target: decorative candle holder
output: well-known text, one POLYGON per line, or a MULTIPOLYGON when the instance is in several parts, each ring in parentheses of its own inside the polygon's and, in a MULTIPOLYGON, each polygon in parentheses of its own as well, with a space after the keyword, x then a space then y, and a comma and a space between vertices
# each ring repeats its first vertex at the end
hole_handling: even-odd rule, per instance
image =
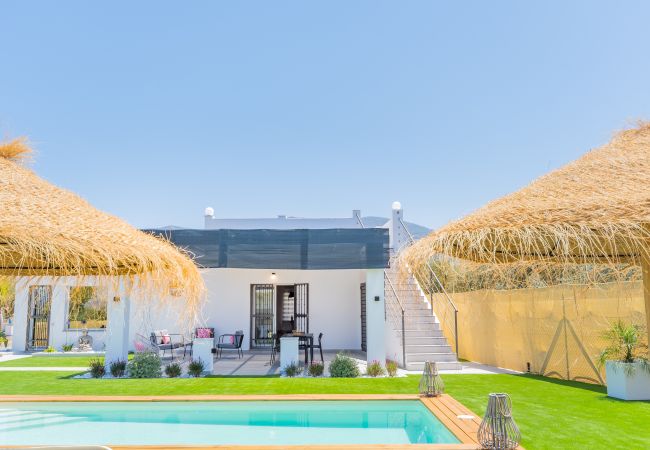
POLYGON ((489 397, 486 413, 480 425, 478 432, 478 439, 483 449, 508 450, 515 449, 519 444, 521 440, 521 433, 512 416, 512 403, 508 394, 502 393, 491 393, 489 397))
POLYGON ((436 362, 426 361, 422 377, 419 384, 419 388, 420 394, 429 397, 440 396, 444 391, 444 383, 439 375, 436 362))

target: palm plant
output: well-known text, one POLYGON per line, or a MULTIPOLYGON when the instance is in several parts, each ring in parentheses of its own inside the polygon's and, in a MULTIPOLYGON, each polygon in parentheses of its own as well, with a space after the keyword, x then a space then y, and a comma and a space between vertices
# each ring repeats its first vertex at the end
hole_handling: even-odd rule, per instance
POLYGON ((647 357, 648 347, 647 343, 643 341, 644 333, 642 326, 633 324, 629 324, 619 320, 614 324, 604 333, 603 337, 608 340, 609 344, 600 354, 598 359, 601 366, 610 361, 625 363, 624 366, 626 374, 631 375, 635 369, 634 363, 638 363, 642 369, 650 373, 650 362, 647 357))

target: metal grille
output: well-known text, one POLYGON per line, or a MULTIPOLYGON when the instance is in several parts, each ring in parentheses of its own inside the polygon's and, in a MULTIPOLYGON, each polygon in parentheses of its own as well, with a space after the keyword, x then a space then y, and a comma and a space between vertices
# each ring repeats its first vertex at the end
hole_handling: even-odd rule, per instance
POLYGON ((366 340, 367 340, 366 329, 366 283, 361 283, 360 288, 361 313, 361 351, 367 351, 366 340))
POLYGON ((297 331, 308 333, 309 331, 309 285, 305 283, 295 285, 295 321, 297 331))
POLYGON ((29 310, 27 335, 27 344, 28 350, 33 350, 45 348, 49 345, 49 325, 50 311, 52 292, 51 286, 42 285, 30 286, 29 293, 29 310))
POLYGON ((272 345, 272 335, 274 332, 274 314, 275 292, 273 284, 255 284, 251 286, 251 338, 250 347, 268 347, 272 345))

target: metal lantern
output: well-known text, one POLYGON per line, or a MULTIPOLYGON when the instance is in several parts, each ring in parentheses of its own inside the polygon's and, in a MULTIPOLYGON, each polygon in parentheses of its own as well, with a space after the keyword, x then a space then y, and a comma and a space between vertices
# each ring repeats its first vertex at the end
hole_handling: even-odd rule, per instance
POLYGON ((419 388, 420 394, 428 397, 439 396, 444 392, 444 383, 439 375, 436 362, 427 361, 425 364, 423 374, 419 384, 419 388))
POLYGON ((519 444, 521 440, 521 434, 512 416, 512 403, 508 394, 502 393, 491 393, 489 397, 486 413, 480 425, 478 432, 478 439, 483 448, 488 449, 496 449, 500 450, 515 449, 519 444))

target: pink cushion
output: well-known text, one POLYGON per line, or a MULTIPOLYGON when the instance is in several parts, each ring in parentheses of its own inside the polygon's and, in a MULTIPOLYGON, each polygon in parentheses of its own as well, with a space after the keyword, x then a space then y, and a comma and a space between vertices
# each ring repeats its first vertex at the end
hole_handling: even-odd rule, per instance
POLYGON ((234 344, 234 338, 235 338, 234 336, 230 336, 229 338, 230 344, 234 344))
POLYGON ((196 334, 198 338, 209 338, 213 337, 212 334, 211 330, 208 328, 199 328, 196 330, 196 334))
POLYGON ((161 344, 170 344, 171 340, 170 336, 168 335, 162 335, 161 340, 161 344))

